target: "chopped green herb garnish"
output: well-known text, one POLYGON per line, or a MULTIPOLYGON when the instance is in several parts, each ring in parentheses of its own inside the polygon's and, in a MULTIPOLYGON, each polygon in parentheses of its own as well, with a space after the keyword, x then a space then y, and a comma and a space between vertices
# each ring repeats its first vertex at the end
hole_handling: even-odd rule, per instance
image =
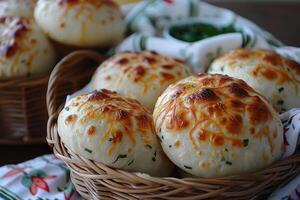
POLYGON ((152 157, 152 161, 155 162, 156 160, 156 158, 154 157, 152 157))
POLYGON ((279 105, 283 105, 284 103, 284 101, 282 100, 278 100, 277 103, 279 105))
POLYGON ((192 167, 184 165, 185 168, 188 169, 192 169, 192 167))
POLYGON ((125 154, 119 154, 117 158, 116 159, 112 164, 116 163, 120 158, 123 159, 121 158, 126 158, 128 156, 125 154))
POLYGON ((69 107, 65 107, 65 110, 68 111, 69 111, 69 107))
POLYGON ((197 86, 193 84, 192 83, 191 87, 194 88, 197 86))
POLYGON ((281 92, 285 89, 282 87, 277 90, 280 92, 281 92))
POLYGON ((232 165, 232 162, 228 161, 226 161, 227 166, 228 165, 232 165))
POLYGON ((220 68, 221 72, 224 72, 224 66, 223 66, 220 68))
POLYGON ((91 152, 93 151, 87 148, 83 149, 89 153, 93 153, 91 152))
POLYGON ((161 137, 162 141, 164 138, 163 134, 161 137))
POLYGON ((226 160, 225 157, 222 157, 221 160, 221 162, 224 162, 226 160))
POLYGON ((134 161, 135 160, 131 160, 128 164, 129 167, 134 161))
POLYGON ((113 141, 113 138, 109 138, 108 141, 113 141))
POLYGON ((228 152, 228 150, 229 149, 225 148, 225 151, 228 152))
POLYGON ((169 145, 169 148, 172 148, 172 145, 169 145))
POLYGON ((249 139, 244 139, 243 142, 244 147, 248 146, 249 142, 249 139))
POLYGON ((145 147, 151 149, 152 149, 152 146, 148 144, 146 144, 145 147))

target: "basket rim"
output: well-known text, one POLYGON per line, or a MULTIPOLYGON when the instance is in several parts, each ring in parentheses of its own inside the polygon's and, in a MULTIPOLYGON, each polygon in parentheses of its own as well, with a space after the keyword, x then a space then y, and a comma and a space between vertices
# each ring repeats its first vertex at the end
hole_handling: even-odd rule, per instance
POLYGON ((215 199, 221 197, 227 199, 240 199, 247 197, 252 197, 271 193, 273 189, 283 182, 292 178, 300 173, 300 150, 294 155, 282 160, 273 163, 263 169, 258 171, 223 177, 213 178, 191 177, 156 177, 140 172, 131 172, 120 169, 112 168, 104 164, 83 157, 73 152, 64 145, 60 138, 57 127, 57 122, 58 116, 63 107, 65 102, 57 105, 55 94, 59 92, 59 83, 62 84, 61 80, 77 75, 72 73, 68 76, 66 72, 71 67, 76 67, 76 61, 91 60, 101 63, 104 58, 92 51, 77 51, 66 56, 55 68, 52 72, 49 81, 47 93, 47 107, 49 116, 47 127, 47 143, 53 150, 55 155, 60 159, 64 161, 71 170, 71 176, 75 186, 79 193, 85 198, 89 199, 93 196, 94 199, 98 199, 96 190, 110 199, 114 199, 112 195, 117 195, 115 199, 125 198, 130 199, 178 199, 182 200, 201 199, 215 199))

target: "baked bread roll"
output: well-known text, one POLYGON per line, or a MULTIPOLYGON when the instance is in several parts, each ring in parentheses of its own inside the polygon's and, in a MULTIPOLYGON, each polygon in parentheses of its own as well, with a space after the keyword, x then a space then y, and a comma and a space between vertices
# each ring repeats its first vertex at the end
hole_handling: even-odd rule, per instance
POLYGON ((120 94, 136 99, 149 109, 152 111, 156 101, 160 94, 166 89, 168 85, 188 76, 191 74, 189 67, 185 66, 183 62, 172 58, 160 55, 154 52, 148 52, 125 52, 117 54, 106 61, 98 68, 92 79, 92 84, 94 89, 98 89, 105 88, 111 90, 116 91, 120 94))
POLYGON ((222 75, 216 75, 199 74, 191 76, 168 87, 159 98, 154 109, 154 122, 157 133, 164 151, 173 163, 186 172, 196 176, 210 178, 220 177, 255 171, 262 169, 280 158, 284 150, 283 133, 283 127, 278 115, 271 105, 258 93, 241 80, 222 75))
POLYGON ((300 65, 296 62, 282 56, 270 50, 259 50, 237 49, 226 54, 217 59, 212 63, 208 72, 211 73, 215 73, 224 74, 241 79, 248 83, 252 87, 266 97, 272 104, 276 110, 280 113, 296 107, 300 107, 300 65))
POLYGON ((71 100, 66 104, 64 109, 60 113, 58 119, 58 129, 59 135, 67 148, 84 157, 107 165, 112 167, 129 171, 146 173, 155 176, 167 176, 172 173, 173 165, 164 154, 155 133, 152 117, 148 110, 135 100, 123 97, 114 92, 104 89, 88 94, 79 96, 71 100))
POLYGON ((37 26, 33 20, 26 19, 21 17, 4 17, 0 19, 0 80, 7 79, 17 77, 22 77, 32 75, 43 75, 48 74, 53 66, 55 59, 54 51, 51 45, 45 36, 37 26))
POLYGON ((0 3, 0 17, 15 16, 20 16, 31 19, 33 16, 33 12, 36 1, 37 0, 1 0, 0 3))
POLYGON ((82 47, 107 47, 118 43, 123 38, 123 34, 125 30, 125 24, 118 6, 111 0, 95 0, 91 1, 83 0, 72 1, 68 0, 60 0, 62 1, 54 0, 39 0, 37 3, 34 14, 35 19, 45 32, 54 40, 64 44, 82 47))

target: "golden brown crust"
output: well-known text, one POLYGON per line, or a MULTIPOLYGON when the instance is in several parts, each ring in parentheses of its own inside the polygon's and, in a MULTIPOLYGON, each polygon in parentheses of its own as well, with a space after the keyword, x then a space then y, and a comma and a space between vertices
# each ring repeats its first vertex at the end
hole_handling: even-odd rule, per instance
POLYGON ((290 82, 294 84, 299 84, 300 80, 297 79, 294 74, 300 75, 300 64, 294 61, 284 57, 271 50, 265 50, 261 49, 255 50, 241 49, 237 49, 226 54, 217 60, 230 60, 230 67, 237 67, 240 65, 235 65, 235 62, 238 62, 240 60, 251 60, 251 59, 255 62, 259 63, 256 67, 252 72, 253 76, 261 76, 268 80, 272 80, 277 81, 278 85, 286 82, 290 82), (290 73, 291 70, 294 73, 290 73))
MULTIPOLYGON (((149 144, 153 141, 151 141, 142 135, 145 134, 150 133, 154 134, 154 127, 152 117, 149 111, 144 107, 137 101, 129 98, 125 98, 112 91, 104 89, 100 89, 102 90, 95 91, 90 95, 86 98, 81 96, 77 97, 69 106, 76 107, 78 113, 79 112, 84 111, 84 115, 77 119, 77 116, 72 115, 68 116, 65 121, 66 125, 70 125, 77 120, 80 124, 85 124, 90 121, 94 121, 105 120, 105 122, 111 128, 105 133, 103 133, 101 139, 102 141, 109 140, 114 144, 108 152, 109 156, 112 153, 117 144, 121 142, 125 134, 134 146, 136 142, 134 135, 138 133, 134 130, 137 130, 142 136, 144 144, 149 144), (118 122, 120 127, 112 125, 118 122)), ((91 136, 95 134, 97 130, 95 126, 90 126, 87 130, 87 136, 91 136)))
MULTIPOLYGON (((184 82, 180 82, 168 88, 164 95, 170 95, 165 103, 156 105, 156 109, 154 114, 154 118, 157 130, 161 130, 162 124, 165 124, 167 129, 172 132, 179 131, 188 127, 190 137, 189 138, 193 146, 197 147, 195 139, 191 134, 201 126, 197 139, 201 142, 208 142, 215 146, 221 146, 227 141, 231 142, 232 146, 239 147, 243 147, 244 143, 243 139, 244 123, 250 123, 250 127, 256 127, 260 125, 265 125, 273 119, 273 114, 262 97, 242 80, 232 78, 228 76, 215 74, 213 75, 199 74, 188 78, 189 81, 184 82), (249 122, 245 122, 245 115, 249 117, 249 122), (192 120, 188 121, 192 116, 192 120), (214 131, 210 128, 213 127, 214 131)), ((248 131, 258 137, 262 136, 269 137, 264 131, 252 129, 248 131)), ((271 147, 273 146, 272 140, 268 140, 271 147)), ((160 98, 165 98, 165 96, 161 96, 160 98)))

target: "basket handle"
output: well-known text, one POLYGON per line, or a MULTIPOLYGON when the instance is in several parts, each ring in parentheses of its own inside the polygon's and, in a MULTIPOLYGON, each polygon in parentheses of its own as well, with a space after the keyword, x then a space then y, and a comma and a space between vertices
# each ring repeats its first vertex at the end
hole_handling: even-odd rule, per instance
POLYGON ((74 68, 79 63, 83 61, 92 61, 96 63, 99 63, 99 65, 104 61, 105 57, 94 51, 90 50, 81 50, 71 53, 65 57, 57 64, 56 65, 51 73, 48 84, 47 93, 47 97, 46 99, 48 114, 50 116, 54 115, 57 111, 56 97, 59 81, 57 81, 61 79, 65 72, 74 68))

